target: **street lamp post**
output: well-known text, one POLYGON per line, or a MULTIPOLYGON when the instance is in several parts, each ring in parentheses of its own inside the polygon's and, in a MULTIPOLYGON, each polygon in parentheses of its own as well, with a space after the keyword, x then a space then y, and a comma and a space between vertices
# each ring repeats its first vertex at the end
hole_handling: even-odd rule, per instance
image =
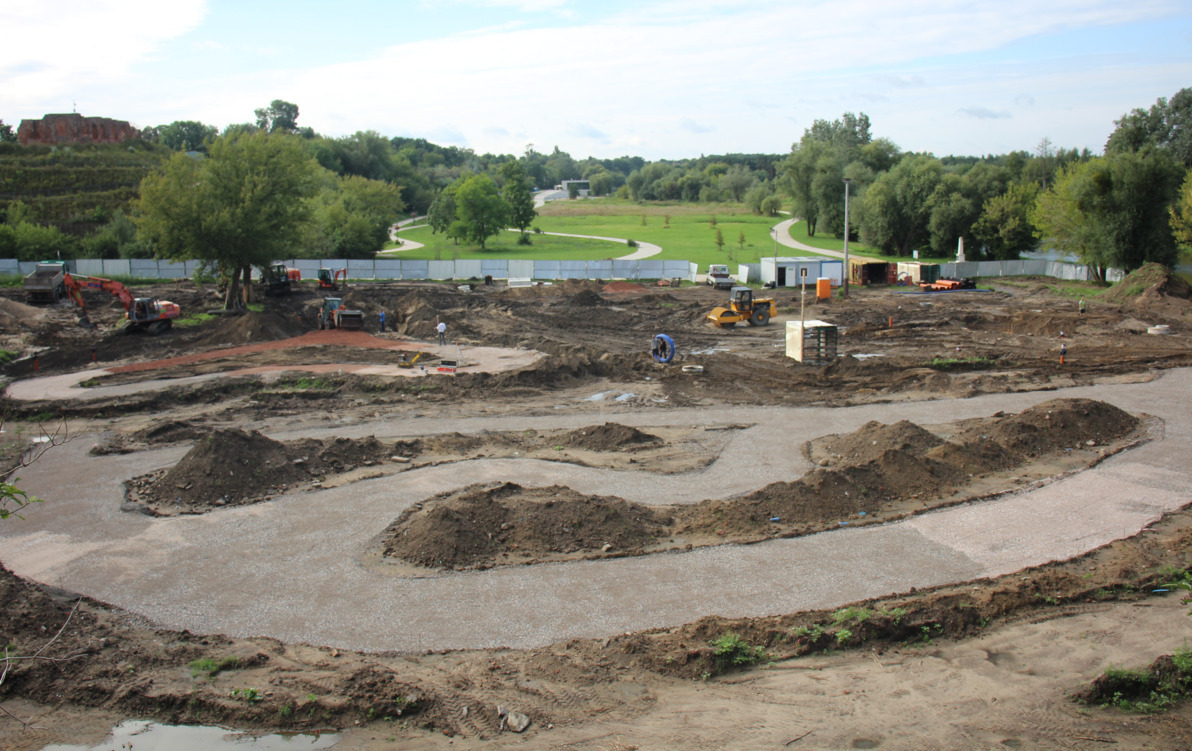
POLYGON ((844 245, 843 249, 844 257, 844 265, 842 285, 843 285, 843 294, 846 299, 849 295, 849 280, 851 271, 849 265, 849 204, 850 182, 850 178, 844 178, 844 182, 846 191, 845 196, 844 223, 844 245))

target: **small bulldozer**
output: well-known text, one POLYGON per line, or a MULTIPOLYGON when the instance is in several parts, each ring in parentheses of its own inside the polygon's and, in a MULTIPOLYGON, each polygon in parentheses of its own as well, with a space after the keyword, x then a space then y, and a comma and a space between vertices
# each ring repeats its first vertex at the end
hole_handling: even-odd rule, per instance
POLYGON ((717 307, 707 314, 706 319, 722 328, 731 328, 740 322, 746 322, 753 326, 766 325, 777 312, 775 299, 753 299, 753 289, 743 286, 732 287, 729 307, 717 307))
POLYGON ((318 326, 319 330, 330 329, 359 330, 363 328, 363 312, 359 310, 350 310, 345 307, 342 298, 325 298, 319 313, 318 326))

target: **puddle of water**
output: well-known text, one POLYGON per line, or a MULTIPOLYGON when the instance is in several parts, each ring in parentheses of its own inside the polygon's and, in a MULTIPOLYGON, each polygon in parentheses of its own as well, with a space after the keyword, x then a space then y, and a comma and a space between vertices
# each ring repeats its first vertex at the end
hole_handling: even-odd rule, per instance
POLYGON ((731 350, 726 347, 714 347, 702 350, 694 350, 689 354, 696 355, 710 355, 719 352, 730 352, 731 350))
POLYGON ((586 398, 586 401, 600 401, 604 399, 610 392, 606 391, 597 393, 586 398))
POLYGON ((624 402, 629 400, 635 398, 635 394, 631 393, 623 393, 616 397, 614 401, 619 402, 624 402))
POLYGON ((42 751, 115 751, 134 748, 138 751, 202 751, 224 749, 250 749, 254 751, 292 751, 298 749, 330 749, 342 738, 339 733, 284 733, 255 737, 250 734, 209 726, 174 726, 139 720, 129 720, 118 725, 100 744, 91 746, 60 744, 46 745, 42 751))
POLYGON ((872 358, 885 356, 884 354, 878 353, 872 354, 853 354, 854 359, 862 360, 872 358))

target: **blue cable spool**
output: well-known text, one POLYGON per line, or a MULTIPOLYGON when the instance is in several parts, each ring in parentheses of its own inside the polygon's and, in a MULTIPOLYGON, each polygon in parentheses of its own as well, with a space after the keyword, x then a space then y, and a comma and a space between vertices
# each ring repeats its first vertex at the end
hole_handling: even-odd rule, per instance
POLYGON ((675 355, 675 346, 672 338, 665 334, 658 334, 653 338, 652 356, 655 361, 662 363, 670 363, 673 359, 675 355))

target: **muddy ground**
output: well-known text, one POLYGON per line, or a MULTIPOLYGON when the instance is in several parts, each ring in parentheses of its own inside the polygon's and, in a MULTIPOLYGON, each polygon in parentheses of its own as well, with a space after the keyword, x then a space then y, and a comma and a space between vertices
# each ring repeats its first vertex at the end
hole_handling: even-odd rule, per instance
MULTIPOLYGON (((404 565, 478 567, 582 556, 655 553, 653 546, 734 542, 815 531, 845 515, 860 522, 979 496, 1087 466, 1138 438, 1136 419, 1093 404, 1051 405, 1078 429, 1037 441, 1047 411, 958 425, 947 420, 947 400, 978 394, 1150 379, 1158 368, 1192 365, 1192 306, 1187 289, 1171 279, 1140 275, 1080 315, 1074 298, 1055 292, 1053 280, 1009 279, 992 284, 995 291, 910 295, 887 289, 855 289, 851 300, 807 301, 806 316, 841 325, 840 360, 801 365, 784 356, 784 321, 800 319, 799 291, 777 290, 780 318, 767 328, 712 329, 702 316, 726 294, 699 287, 675 289, 579 281, 529 289, 400 283, 351 285, 341 296, 365 312, 366 330, 402 349, 431 340, 436 319, 445 320, 453 343, 535 349, 548 355, 534 367, 503 374, 465 373, 422 379, 293 374, 271 384, 240 377, 77 403, 5 403, 9 421, 67 422, 75 431, 104 430, 95 452, 135 451, 168 443, 194 446, 178 466, 129 482, 127 513, 210 513, 298 488, 482 456, 525 456, 681 476, 715 458, 729 425, 637 433, 599 419, 601 405, 614 396, 645 411, 678 405, 873 404, 876 423, 850 436, 826 436, 803 449, 817 467, 810 475, 736 499, 711 498, 681 519, 676 509, 636 509, 615 498, 582 497, 566 488, 526 490, 512 483, 429 500, 392 526, 389 548, 416 522, 441 545, 462 539, 467 506, 485 511, 483 537, 507 535, 501 546, 449 563, 443 547, 405 556, 404 565), (280 442, 263 435, 400 411, 442 414, 549 414, 561 404, 594 415, 590 427, 570 434, 440 435, 407 442, 329 439, 280 442), (582 507, 598 509, 610 528, 529 541, 501 512, 511 502, 522 512, 555 503, 546 528, 582 507), (881 402, 924 401, 924 419, 915 424, 881 425, 881 402), (675 338, 679 362, 666 367, 649 359, 649 343, 656 332, 675 338), (211 483, 209 467, 248 455, 247 478, 211 483), (884 497, 828 513, 822 509, 860 486, 884 497), (908 467, 929 465, 937 472, 928 480, 908 467), (1172 336, 1146 334, 1156 324, 1168 325, 1172 336), (392 329, 376 331, 382 309, 392 329)), ((40 660, 15 664, 0 685, 0 706, 51 731, 0 718, 0 746, 33 749, 54 740, 98 739, 113 718, 130 717, 264 729, 364 728, 349 738, 353 748, 379 747, 395 738, 424 749, 519 740, 531 747, 635 749, 634 735, 597 734, 611 722, 641 723, 653 707, 677 701, 681 712, 745 700, 733 687, 750 668, 712 645, 730 633, 765 653, 762 663, 788 667, 830 648, 860 662, 921 660, 935 642, 968 639, 1026 624, 1094 611, 1114 618, 1121 608, 1149 605, 1157 584, 1192 565, 1192 517, 1185 510, 1141 534, 1078 559, 991 580, 858 604, 866 617, 811 612, 732 622, 712 616, 677 628, 562 643, 541 650, 409 655, 358 654, 264 639, 238 640, 156 630, 131 615, 0 573, 0 637, 26 655, 52 641, 40 660), (503 730, 510 708, 532 721, 526 736, 503 730), (708 687, 704 705, 687 694, 693 683, 708 687)), ((205 354, 202 359, 117 374, 121 382, 233 370, 250 364, 288 367, 313 362, 393 362, 395 349, 285 346, 220 357, 220 348, 284 340, 314 329, 320 294, 306 287, 289 296, 263 299, 264 312, 225 316, 156 337, 119 334, 120 311, 112 301, 87 295, 91 328, 69 308, 27 308, 12 290, 0 302, 0 347, 16 355, 2 370, 11 379, 205 354)), ((1010 747, 1187 747, 1192 744, 1192 709, 1186 706, 1138 719, 1095 707, 1059 712, 1046 732, 1028 723, 993 729, 989 744, 1010 747)), ((214 291, 182 281, 136 291, 180 303, 184 314, 217 306, 214 291)), ((934 736, 923 728, 883 747, 923 747, 934 736)), ((1138 667, 1159 655, 1137 654, 1138 667)))

